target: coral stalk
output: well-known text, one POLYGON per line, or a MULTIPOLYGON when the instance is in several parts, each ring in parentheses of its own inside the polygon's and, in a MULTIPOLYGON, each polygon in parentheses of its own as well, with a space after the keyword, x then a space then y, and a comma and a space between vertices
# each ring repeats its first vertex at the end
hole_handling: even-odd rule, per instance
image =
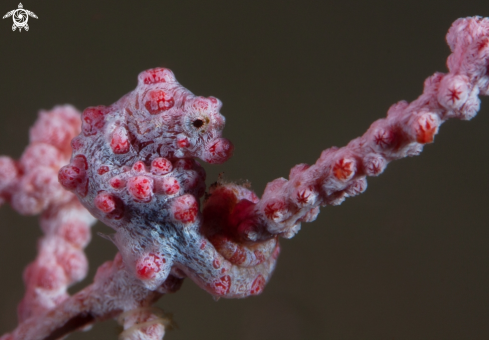
POLYGON ((489 95, 489 85, 488 63, 489 55, 489 19, 477 17, 457 20, 447 34, 447 41, 452 51, 447 62, 449 74, 436 73, 425 81, 423 94, 413 102, 401 101, 391 106, 386 118, 375 121, 364 135, 351 141, 347 146, 340 148, 333 147, 324 151, 314 165, 300 164, 291 169, 288 180, 280 178, 268 183, 260 202, 250 204, 243 202, 243 208, 234 212, 233 222, 229 227, 235 231, 237 237, 245 241, 265 240, 278 235, 290 238, 300 230, 301 222, 309 222, 314 220, 319 212, 318 207, 341 204, 345 198, 358 195, 367 188, 366 177, 380 175, 390 161, 419 154, 426 143, 432 143, 441 123, 451 118, 469 120, 475 116, 480 106, 478 95, 489 95))
POLYGON ((30 131, 30 143, 17 163, 9 157, 0 157, 0 200, 8 201, 15 210, 22 214, 30 215, 40 213, 40 224, 44 234, 38 244, 38 257, 25 269, 24 278, 26 293, 18 308, 18 314, 20 322, 39 315, 54 308, 68 298, 67 288, 73 284, 80 281, 86 276, 88 265, 83 249, 90 240, 90 226, 96 221, 80 204, 76 197, 62 188, 56 180, 58 169, 69 160, 71 151, 70 140, 80 132, 79 120, 81 114, 71 106, 59 106, 48 112, 41 112, 37 121, 30 131))

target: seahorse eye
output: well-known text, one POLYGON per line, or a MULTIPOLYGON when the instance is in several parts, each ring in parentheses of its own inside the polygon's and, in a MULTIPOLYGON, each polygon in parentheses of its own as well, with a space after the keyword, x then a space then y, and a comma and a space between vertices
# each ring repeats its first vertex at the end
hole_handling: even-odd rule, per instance
POLYGON ((194 120, 192 124, 193 124, 194 127, 198 129, 198 128, 202 127, 204 123, 203 120, 199 119, 195 119, 197 120, 194 120))

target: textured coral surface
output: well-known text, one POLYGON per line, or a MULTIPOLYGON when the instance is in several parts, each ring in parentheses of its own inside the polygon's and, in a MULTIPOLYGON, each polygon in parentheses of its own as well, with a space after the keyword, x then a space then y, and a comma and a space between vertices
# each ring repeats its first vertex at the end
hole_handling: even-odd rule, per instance
POLYGON ((66 294, 66 287, 85 276, 86 266, 81 250, 88 240, 88 227, 93 221, 68 192, 62 190, 53 175, 67 160, 69 151, 68 142, 79 130, 76 120, 78 114, 72 107, 59 107, 48 113, 42 113, 31 133, 31 143, 18 162, 6 157, 0 158, 0 196, 22 214, 42 213, 41 224, 46 235, 41 242, 38 259, 25 271, 27 294, 19 308, 20 324, 17 330, 1 339, 53 339, 97 321, 123 314, 120 320, 124 327, 123 338, 159 339, 164 335, 165 320, 148 307, 163 294, 177 290, 183 278, 189 277, 215 297, 243 297, 261 293, 273 270, 279 253, 278 236, 289 238, 298 233, 302 222, 314 221, 321 206, 340 204, 345 198, 359 194, 366 189, 366 177, 379 175, 390 161, 419 154, 424 144, 432 142, 442 122, 450 118, 471 119, 479 109, 479 95, 489 95, 489 20, 476 17, 456 20, 446 37, 452 52, 448 60, 449 74, 436 73, 425 81, 423 94, 413 102, 399 102, 390 108, 386 118, 374 122, 364 135, 351 141, 346 147, 326 149, 314 165, 299 164, 292 169, 288 179, 280 178, 270 182, 260 200, 247 186, 218 181, 209 189, 200 212, 200 200, 205 192, 205 174, 196 158, 209 163, 222 163, 232 155, 233 145, 221 136, 225 118, 218 112, 222 104, 215 97, 196 97, 177 82, 172 72, 161 67, 140 73, 137 88, 109 107, 92 107, 84 109, 80 134, 70 142, 73 152, 70 163, 59 170, 58 179, 62 186, 76 195, 86 209, 115 230, 115 234, 107 237, 117 245, 119 252, 114 260, 100 267, 92 285, 70 298, 66 294))

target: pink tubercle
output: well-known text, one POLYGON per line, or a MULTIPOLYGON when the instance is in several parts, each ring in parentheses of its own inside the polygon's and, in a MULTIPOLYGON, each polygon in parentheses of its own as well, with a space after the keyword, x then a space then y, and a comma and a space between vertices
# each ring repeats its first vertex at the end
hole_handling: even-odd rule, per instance
POLYGON ((104 117, 107 112, 107 108, 103 106, 98 106, 96 107, 90 107, 84 110, 82 116, 82 130, 85 136, 89 136, 94 135, 100 131, 105 125, 104 117))
POLYGON ((213 266, 215 269, 219 269, 221 265, 221 264, 220 260, 217 258, 215 258, 213 262, 213 266))
POLYGON ((107 192, 103 191, 99 192, 95 198, 94 203, 97 208, 101 211, 107 214, 113 212, 116 208, 116 202, 114 196, 107 192))
POLYGON ((180 184, 178 180, 174 177, 170 176, 171 177, 166 177, 161 180, 161 189, 165 194, 169 195, 173 195, 179 192, 180 190, 180 184))
POLYGON ((76 166, 82 170, 87 170, 88 168, 88 164, 87 159, 84 155, 80 154, 74 157, 72 163, 76 166))
POLYGON ((196 200, 191 194, 186 194, 176 198, 173 202, 171 207, 175 220, 184 223, 191 223, 195 222, 198 212, 198 205, 196 200))
POLYGON ((164 175, 172 171, 172 164, 169 160, 165 158, 160 157, 154 159, 151 164, 151 173, 155 174, 156 175, 164 175))
POLYGON ((110 146, 114 154, 125 154, 129 152, 130 148, 129 138, 127 130, 123 127, 116 127, 112 133, 112 134, 110 142, 110 146))
POLYGON ((146 167, 143 161, 138 161, 133 164, 132 168, 135 172, 139 172, 141 173, 146 172, 146 167))
POLYGON ((187 137, 179 136, 176 142, 178 147, 181 148, 186 148, 190 146, 190 142, 188 138, 187 137))
POLYGON ((200 246, 200 250, 206 249, 205 248, 207 244, 207 242, 204 238, 201 242, 200 246))
POLYGON ((170 94, 162 90, 151 90, 146 94, 144 106, 151 115, 155 115, 168 110, 172 108, 175 104, 174 99, 170 94))
POLYGON ((58 179, 61 185, 66 189, 71 191, 75 190, 82 181, 84 177, 82 172, 79 168, 72 165, 68 165, 61 168, 58 174, 58 179))
POLYGON ((71 163, 61 168, 58 173, 58 180, 61 185, 66 189, 72 191, 76 191, 80 196, 85 197, 88 192, 88 188, 89 180, 86 175, 86 171, 88 168, 87 158, 83 155, 78 155, 73 158, 71 163))
POLYGON ((84 145, 84 141, 82 137, 81 136, 77 136, 71 140, 71 146, 72 148, 75 152, 80 150, 84 145))
POLYGON ((154 278, 161 269, 166 262, 166 259, 160 254, 150 253, 138 260, 136 264, 136 270, 137 276, 141 279, 146 280, 154 278))
POLYGON ((224 275, 218 279, 213 283, 211 287, 213 291, 216 295, 222 296, 226 295, 230 292, 232 281, 230 276, 228 275, 224 275))
POLYGON ((240 265, 246 262, 249 260, 248 255, 249 255, 243 247, 244 246, 238 245, 234 253, 229 259, 230 262, 237 265, 240 265))
POLYGON ((127 182, 127 188, 130 195, 137 201, 144 202, 150 202, 153 195, 153 181, 151 178, 144 176, 137 176, 130 178, 127 182))
POLYGON ((115 189, 121 189, 125 187, 126 185, 126 181, 120 177, 116 176, 116 177, 111 178, 109 182, 110 186, 115 189))
POLYGON ((224 138, 218 138, 212 142, 207 148, 202 158, 207 162, 211 164, 220 164, 228 160, 232 155, 234 148, 233 144, 228 140, 224 138))
POLYGON ((102 175, 108 172, 109 171, 109 167, 107 166, 100 166, 97 171, 98 174, 101 175, 102 175))
POLYGON ((173 73, 171 70, 164 68, 161 67, 157 68, 151 69, 141 72, 138 77, 143 84, 148 85, 162 83, 170 82, 175 80, 173 73))
POLYGON ((260 274, 255 278, 255 279, 252 284, 250 292, 251 295, 256 295, 260 294, 263 290, 266 284, 266 281, 264 277, 260 274))

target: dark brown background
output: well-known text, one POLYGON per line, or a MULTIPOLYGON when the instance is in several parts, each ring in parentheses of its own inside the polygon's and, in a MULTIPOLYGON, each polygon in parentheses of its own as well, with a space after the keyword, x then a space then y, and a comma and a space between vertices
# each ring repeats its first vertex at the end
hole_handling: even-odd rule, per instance
MULTIPOLYGON (((28 131, 39 109, 69 102, 81 109, 89 105, 110 104, 135 87, 138 72, 156 66, 171 67, 180 82, 196 94, 218 96, 224 103, 222 112, 228 120, 224 135, 235 143, 235 156, 224 166, 206 166, 209 184, 223 171, 228 179, 249 179, 260 194, 268 180, 287 175, 290 168, 300 162, 313 163, 323 149, 334 145, 341 146, 363 133, 374 120, 384 116, 390 104, 402 99, 413 100, 421 93, 424 79, 436 71, 446 71, 445 62, 449 52, 443 37, 453 21, 459 17, 473 15, 489 16, 488 0, 472 1, 228 1, 153 1, 25 1, 24 7, 36 13, 40 19, 29 19, 30 32, 11 32, 12 19, 0 20, 0 153, 18 157, 26 144, 28 131)), ((337 207, 325 208, 315 223, 307 224, 295 239, 282 241, 283 251, 275 274, 262 296, 240 300, 221 300, 217 302, 188 279, 179 293, 162 298, 158 305, 173 313, 180 329, 169 333, 165 339, 235 339, 239 340, 308 339, 489 339, 489 208, 488 154, 489 100, 482 97, 482 110, 472 122, 450 121, 443 126, 435 144, 427 146, 421 156, 394 162, 380 178, 370 178, 368 192, 337 207)), ((23 294, 21 271, 34 258, 36 239, 40 234, 35 217, 20 217, 5 205, 0 210, 0 334, 16 327, 15 307, 23 294)), ((97 266, 112 257, 116 249, 108 242, 95 235, 87 250, 91 262, 90 281, 97 266)), ((71 339, 117 339, 116 322, 105 322, 88 333, 74 334, 71 339)), ((0 16, 17 7, 17 0, 0 4, 0 16)), ((99 223, 94 230, 109 231, 99 223)))

